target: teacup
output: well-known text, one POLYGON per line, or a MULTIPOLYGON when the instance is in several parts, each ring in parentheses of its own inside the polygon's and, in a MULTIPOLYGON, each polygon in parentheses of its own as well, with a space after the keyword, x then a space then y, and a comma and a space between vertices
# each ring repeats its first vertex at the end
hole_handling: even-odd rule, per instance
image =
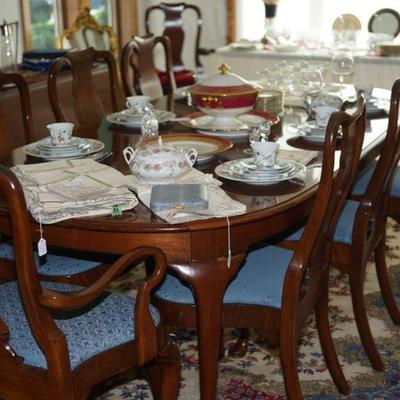
POLYGON ((322 106, 313 108, 315 115, 315 120, 318 127, 325 128, 327 125, 331 115, 333 112, 337 111, 337 109, 333 107, 325 106, 322 106))
POLYGON ((252 147, 254 157, 254 161, 258 167, 271 167, 275 165, 276 161, 277 153, 279 148, 279 144, 272 142, 255 142, 251 144, 251 149, 252 147))
POLYGON ((64 144, 68 143, 71 139, 73 131, 74 125, 73 123, 63 122, 59 122, 61 123, 54 123, 47 125, 48 130, 49 129, 51 137, 51 141, 53 145, 57 145, 64 144))
POLYGON ((365 99, 367 102, 371 100, 372 98, 372 94, 374 87, 374 85, 372 84, 357 84, 356 83, 355 88, 357 92, 360 90, 364 92, 365 99))
POLYGON ((134 96, 128 96, 125 104, 128 109, 134 114, 142 114, 145 106, 149 103, 150 99, 150 97, 149 96, 142 95, 138 95, 134 96))

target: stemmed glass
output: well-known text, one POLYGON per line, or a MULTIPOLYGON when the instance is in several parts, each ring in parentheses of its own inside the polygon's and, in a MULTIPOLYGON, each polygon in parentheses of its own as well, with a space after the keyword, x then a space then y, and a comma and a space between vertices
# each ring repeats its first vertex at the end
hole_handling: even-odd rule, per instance
MULTIPOLYGON (((252 129, 248 136, 249 142, 250 144, 261 141, 261 142, 266 141, 268 141, 271 130, 272 122, 267 120, 259 124, 260 125, 256 128, 252 129)), ((243 150, 244 154, 253 154, 251 147, 243 150)))
POLYGON ((338 76, 339 81, 340 85, 340 90, 341 96, 343 95, 344 79, 347 76, 354 74, 354 58, 350 52, 340 52, 333 56, 331 60, 331 70, 334 75, 338 76))
POLYGON ((143 141, 149 138, 157 138, 159 135, 159 123, 153 107, 150 103, 144 106, 143 110, 143 114, 141 124, 141 135, 137 144, 137 147, 140 147, 143 141))
POLYGON ((319 94, 323 89, 325 85, 324 79, 320 68, 315 66, 309 67, 300 71, 299 75, 298 86, 304 105, 306 113, 311 117, 312 107, 312 102, 313 98, 319 94))

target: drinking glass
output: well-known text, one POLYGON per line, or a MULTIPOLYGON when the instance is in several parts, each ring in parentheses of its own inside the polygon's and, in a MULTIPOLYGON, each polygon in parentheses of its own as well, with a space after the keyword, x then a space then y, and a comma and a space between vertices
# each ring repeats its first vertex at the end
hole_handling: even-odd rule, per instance
MULTIPOLYGON (((263 142, 268 141, 269 137, 271 133, 271 128, 272 124, 271 121, 265 121, 261 123, 260 123, 258 127, 251 130, 251 131, 248 136, 249 141, 250 145, 256 142, 263 142)), ((245 154, 252 154, 253 152, 251 148, 251 147, 243 150, 245 154)))
POLYGON ((339 53, 333 56, 331 60, 331 70, 334 75, 338 76, 339 81, 340 85, 340 89, 341 95, 343 94, 344 80, 345 76, 350 76, 354 74, 354 59, 350 51, 345 53, 339 53))
POLYGON ((150 104, 146 104, 143 109, 143 114, 141 124, 141 136, 137 145, 140 146, 145 139, 151 138, 155 138, 159 136, 159 124, 153 106, 150 104))
POLYGON ((313 66, 302 70, 299 72, 298 87, 301 97, 304 103, 305 110, 308 115, 311 116, 312 109, 312 102, 313 98, 319 94, 323 89, 325 85, 324 79, 321 70, 321 68, 317 66, 313 66))

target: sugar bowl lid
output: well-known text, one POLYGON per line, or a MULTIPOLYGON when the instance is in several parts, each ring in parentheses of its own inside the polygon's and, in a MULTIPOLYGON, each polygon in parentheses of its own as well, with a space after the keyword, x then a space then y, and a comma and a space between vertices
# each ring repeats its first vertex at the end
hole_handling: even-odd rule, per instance
POLYGON ((219 67, 220 73, 212 76, 207 79, 200 84, 195 85, 189 89, 190 93, 194 95, 211 94, 224 94, 222 93, 231 94, 242 94, 246 93, 257 92, 259 89, 251 84, 243 78, 236 74, 229 72, 230 68, 228 65, 224 63, 219 67))

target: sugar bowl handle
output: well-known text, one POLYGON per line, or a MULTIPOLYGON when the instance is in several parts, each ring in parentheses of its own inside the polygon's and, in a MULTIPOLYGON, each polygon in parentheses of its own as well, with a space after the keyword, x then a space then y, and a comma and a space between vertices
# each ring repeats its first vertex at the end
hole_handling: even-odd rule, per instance
POLYGON ((123 150, 123 155, 125 160, 128 165, 129 167, 131 162, 135 155, 135 150, 131 147, 129 146, 124 149, 123 150))
POLYGON ((198 154, 197 150, 193 148, 191 148, 185 152, 185 155, 190 164, 193 166, 197 158, 198 154))

